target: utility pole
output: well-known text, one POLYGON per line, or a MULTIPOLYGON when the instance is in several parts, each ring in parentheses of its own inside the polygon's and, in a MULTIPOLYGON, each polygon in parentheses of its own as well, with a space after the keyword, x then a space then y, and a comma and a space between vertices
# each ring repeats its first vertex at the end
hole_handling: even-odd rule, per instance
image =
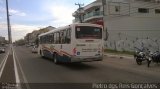
POLYGON ((8 2, 8 0, 6 0, 6 8, 7 16, 7 20, 8 32, 8 38, 9 44, 13 44, 12 43, 11 30, 10 22, 9 15, 8 2))
POLYGON ((106 0, 102 0, 103 12, 103 16, 105 16, 105 10, 106 0))
POLYGON ((76 6, 77 4, 79 8, 77 9, 79 10, 78 14, 80 22, 81 23, 82 23, 82 19, 80 11, 81 11, 82 7, 84 4, 77 3, 79 4, 75 3, 76 6))
POLYGON ((107 3, 106 0, 102 0, 103 12, 103 19, 102 17, 103 23, 103 28, 105 33, 104 36, 105 34, 104 40, 107 41, 108 39, 109 34, 108 31, 107 27, 105 28, 106 23, 105 22, 105 15, 106 17, 105 11, 106 11, 105 7, 107 3))

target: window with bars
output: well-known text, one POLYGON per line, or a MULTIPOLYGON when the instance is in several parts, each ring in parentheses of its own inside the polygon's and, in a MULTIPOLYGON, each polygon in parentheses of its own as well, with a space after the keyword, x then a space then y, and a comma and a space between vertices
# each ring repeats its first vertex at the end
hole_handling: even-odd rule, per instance
POLYGON ((160 9, 155 9, 155 13, 158 14, 160 14, 160 9))
POLYGON ((141 13, 149 13, 149 9, 147 8, 138 8, 138 12, 141 13))

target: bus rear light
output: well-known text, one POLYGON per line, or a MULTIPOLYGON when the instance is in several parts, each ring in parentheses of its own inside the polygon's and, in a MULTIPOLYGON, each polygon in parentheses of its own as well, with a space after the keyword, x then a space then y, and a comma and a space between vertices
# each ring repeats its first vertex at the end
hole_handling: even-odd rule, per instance
POLYGON ((77 51, 75 47, 73 50, 73 55, 76 55, 77 51))

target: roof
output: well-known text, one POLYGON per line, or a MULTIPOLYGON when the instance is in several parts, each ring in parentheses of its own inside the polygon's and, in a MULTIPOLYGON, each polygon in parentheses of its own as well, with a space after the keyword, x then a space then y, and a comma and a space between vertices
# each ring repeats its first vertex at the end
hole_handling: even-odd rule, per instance
POLYGON ((49 31, 45 33, 40 34, 39 36, 42 36, 56 31, 66 28, 68 28, 73 25, 94 25, 95 27, 95 25, 99 27, 103 27, 100 25, 88 23, 75 23, 65 26, 57 28, 53 30, 49 31))

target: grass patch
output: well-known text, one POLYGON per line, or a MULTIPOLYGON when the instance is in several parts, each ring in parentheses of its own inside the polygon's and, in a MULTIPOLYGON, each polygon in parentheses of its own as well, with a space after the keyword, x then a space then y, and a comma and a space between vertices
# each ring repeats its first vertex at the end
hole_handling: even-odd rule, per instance
POLYGON ((118 51, 111 49, 105 49, 104 52, 110 53, 121 54, 134 55, 134 52, 126 51, 118 51))

